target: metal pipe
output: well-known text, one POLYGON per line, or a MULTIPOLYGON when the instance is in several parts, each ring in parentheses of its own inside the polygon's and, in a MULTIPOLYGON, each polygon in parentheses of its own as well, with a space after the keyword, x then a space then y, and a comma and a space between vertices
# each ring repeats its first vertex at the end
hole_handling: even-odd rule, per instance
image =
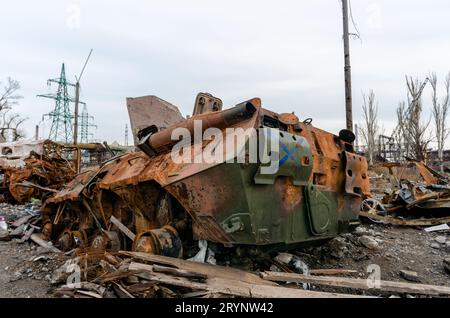
POLYGON ((146 136, 142 138, 139 143, 140 148, 149 155, 153 155, 150 152, 151 149, 154 153, 160 153, 166 151, 170 151, 171 147, 179 141, 175 140, 172 140, 172 132, 178 128, 183 128, 188 130, 192 137, 194 133, 194 121, 202 121, 202 133, 209 128, 215 128, 222 129, 237 123, 252 116, 256 112, 257 108, 250 102, 245 102, 240 104, 239 104, 232 108, 219 112, 208 113, 193 117, 182 122, 174 125, 166 129, 146 136))

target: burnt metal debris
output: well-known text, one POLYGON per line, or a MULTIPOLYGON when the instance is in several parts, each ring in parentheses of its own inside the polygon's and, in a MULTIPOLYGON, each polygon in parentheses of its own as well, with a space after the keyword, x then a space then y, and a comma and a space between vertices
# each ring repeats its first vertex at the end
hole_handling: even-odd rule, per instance
POLYGON ((392 162, 388 163, 383 163, 380 167, 388 169, 388 174, 387 178, 383 174, 372 178, 377 179, 388 179, 383 182, 381 186, 385 191, 377 191, 376 187, 372 187, 373 193, 372 197, 364 200, 360 215, 376 222, 408 226, 423 226, 441 224, 450 222, 450 216, 448 212, 450 207, 450 191, 449 178, 446 176, 437 172, 423 162, 407 158, 405 163, 392 162))
POLYGON ((34 198, 43 200, 50 194, 58 191, 69 181, 75 176, 75 171, 72 163, 63 157, 64 147, 49 140, 43 140, 39 141, 22 141, 11 143, 6 143, 0 144, 0 168, 1 186, 0 201, 23 204, 34 198))
MULTIPOLYGON (((261 99, 255 98, 223 111, 218 99, 203 94, 203 107, 195 107, 207 111, 175 123, 163 130, 154 125, 144 130, 140 122, 139 145, 141 151, 124 154, 102 164, 99 169, 84 171, 68 184, 65 188, 48 199, 42 208, 43 226, 42 236, 63 250, 84 247, 114 250, 129 250, 176 257, 187 257, 191 246, 197 246, 197 241, 208 241, 214 248, 231 251, 238 246, 254 252, 291 248, 295 246, 328 240, 357 226, 362 197, 369 194, 368 166, 365 158, 355 153, 348 132, 342 133, 340 137, 314 127, 309 120, 302 122, 293 114, 280 114, 261 108, 261 99), (209 127, 219 128, 224 135, 226 128, 234 128, 266 130, 265 138, 270 138, 271 134, 279 134, 280 154, 283 164, 275 175, 260 174, 261 163, 190 163, 174 163, 170 154, 172 144, 171 133, 177 128, 182 127, 193 133, 195 120, 201 120, 203 132, 209 127)), ((193 141, 190 147, 194 157, 196 149, 204 149, 210 141, 201 141, 200 145, 193 141)))

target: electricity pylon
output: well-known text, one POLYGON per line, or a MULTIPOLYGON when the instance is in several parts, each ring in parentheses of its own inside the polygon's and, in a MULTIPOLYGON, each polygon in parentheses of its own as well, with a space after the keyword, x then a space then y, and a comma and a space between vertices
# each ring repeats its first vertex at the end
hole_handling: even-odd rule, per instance
POLYGON ((80 117, 81 121, 79 129, 80 129, 80 134, 79 132, 80 138, 80 143, 89 143, 93 138, 93 134, 90 130, 90 128, 97 128, 97 127, 94 123, 93 125, 94 117, 89 115, 87 109, 86 105, 84 104, 82 112, 80 117))
POLYGON ((65 71, 65 66, 63 62, 59 78, 51 79, 47 80, 47 85, 58 84, 58 88, 56 93, 38 95, 38 96, 55 100, 55 107, 53 111, 48 114, 44 115, 50 117, 52 121, 49 137, 50 140, 63 142, 67 143, 71 143, 73 138, 73 129, 72 120, 74 116, 70 110, 70 103, 74 103, 75 99, 68 94, 68 87, 75 87, 75 85, 67 81, 65 71))

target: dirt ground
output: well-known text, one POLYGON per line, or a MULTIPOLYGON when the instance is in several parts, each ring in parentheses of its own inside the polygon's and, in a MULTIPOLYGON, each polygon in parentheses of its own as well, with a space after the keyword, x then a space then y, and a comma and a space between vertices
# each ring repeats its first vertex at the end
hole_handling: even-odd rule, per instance
MULTIPOLYGON (((353 233, 342 235, 323 246, 309 249, 297 254, 313 269, 334 268, 357 270, 358 274, 352 277, 366 278, 373 265, 379 265, 381 280, 408 282, 401 274, 402 270, 417 272, 417 283, 450 286, 450 274, 445 269, 443 259, 450 256, 450 237, 448 231, 443 233, 428 233, 421 229, 397 227, 379 224, 363 224, 353 233), (365 237, 375 242, 370 249, 361 243, 365 237), (445 237, 446 243, 438 243, 437 239, 442 242, 445 237)), ((366 293, 370 295, 387 296, 370 293, 366 293)))
MULTIPOLYGON (((51 273, 63 263, 65 258, 64 256, 57 255, 31 242, 26 242, 22 243, 20 239, 14 239, 10 241, 0 241, 0 298, 46 298, 51 297, 52 286, 50 284, 51 273)), ((14 206, 6 204, 0 204, 0 215, 5 216, 7 221, 12 221, 25 215, 30 206, 14 206)))
POLYGON ((31 267, 29 271, 26 267, 29 261, 33 259, 37 256, 36 247, 29 244, 21 244, 14 242, 0 242, 0 298, 45 298, 50 296, 48 292, 50 285, 49 281, 44 278, 36 277, 31 267))
MULTIPOLYGON (((334 269, 339 268, 357 270, 358 274, 350 275, 353 277, 366 278, 368 274, 368 265, 379 265, 382 280, 407 281, 399 272, 403 270, 417 272, 417 281, 424 284, 443 285, 450 286, 450 274, 445 271, 443 259, 450 256, 450 232, 428 233, 421 229, 396 227, 377 224, 363 223, 355 232, 342 235, 319 247, 309 248, 289 252, 301 259, 311 269, 334 269)), ((53 297, 53 287, 50 282, 52 272, 64 263, 67 257, 55 254, 31 242, 23 243, 16 239, 8 242, 0 242, 0 297, 40 298, 53 297)), ((24 214, 24 207, 16 207, 1 205, 0 213, 10 218, 19 217, 24 214)), ((320 290, 329 291, 331 288, 317 287, 312 287, 313 290, 320 290)), ((393 296, 378 294, 365 293, 369 295, 384 296, 393 296)), ((344 290, 333 289, 340 292, 344 290)), ((364 293, 352 291, 352 293, 364 293)))

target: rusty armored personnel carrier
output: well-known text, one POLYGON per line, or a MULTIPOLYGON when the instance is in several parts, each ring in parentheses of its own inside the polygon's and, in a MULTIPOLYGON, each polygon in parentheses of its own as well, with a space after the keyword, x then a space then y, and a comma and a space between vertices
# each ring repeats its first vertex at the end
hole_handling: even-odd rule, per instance
MULTIPOLYGON (((337 136, 312 126, 311 120, 300 121, 295 114, 278 114, 263 108, 258 97, 222 111, 222 101, 207 94, 199 94, 193 116, 187 119, 179 118, 166 127, 140 125, 138 139, 140 151, 125 154, 104 162, 98 170, 89 170, 82 173, 63 190, 46 201, 43 210, 43 236, 54 241, 61 249, 68 250, 75 247, 104 248, 114 250, 125 249, 177 257, 187 257, 188 246, 196 246, 198 240, 210 241, 210 246, 230 251, 236 247, 265 251, 294 248, 302 244, 316 243, 330 239, 341 233, 350 231, 357 225, 362 197, 369 192, 366 159, 356 154, 352 145, 354 134, 344 130, 337 136), (273 139, 279 144, 277 156, 279 168, 273 174, 261 173, 266 163, 249 161, 248 141, 241 147, 245 160, 241 162, 234 162, 228 152, 220 162, 174 162, 172 154, 176 141, 171 140, 177 128, 194 135, 196 122, 201 121, 201 132, 206 133, 210 127, 223 134, 230 128, 255 129, 258 138, 273 139)), ((192 160, 216 140, 213 153, 226 141, 214 138, 198 140, 193 138, 184 144, 192 160)), ((259 151, 272 158, 271 149, 259 146, 259 151)))

